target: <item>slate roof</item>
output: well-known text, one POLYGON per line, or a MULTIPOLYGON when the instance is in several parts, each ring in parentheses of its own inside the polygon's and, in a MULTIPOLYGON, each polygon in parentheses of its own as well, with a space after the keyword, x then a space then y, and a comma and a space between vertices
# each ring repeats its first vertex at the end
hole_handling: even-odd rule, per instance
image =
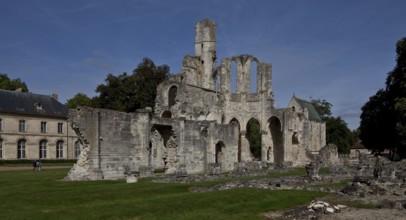
POLYGON ((300 99, 296 97, 294 97, 298 103, 301 107, 303 109, 307 108, 309 115, 309 119, 312 121, 322 121, 322 120, 318 113, 310 102, 305 100, 300 99))
POLYGON ((66 107, 55 99, 50 96, 23 92, 13 91, 4 90, 0 89, 0 113, 6 113, 35 116, 50 117, 68 118, 68 111, 66 107))

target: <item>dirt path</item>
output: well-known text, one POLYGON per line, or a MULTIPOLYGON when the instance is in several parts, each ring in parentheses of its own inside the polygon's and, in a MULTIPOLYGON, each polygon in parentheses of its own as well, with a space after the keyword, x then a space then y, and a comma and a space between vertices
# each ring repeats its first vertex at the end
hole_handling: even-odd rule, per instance
MULTIPOLYGON (((31 166, 0 166, 0 171, 10 171, 27 170, 33 170, 33 167, 31 166)), ((68 168, 66 169, 73 167, 71 166, 42 166, 43 171, 44 170, 55 169, 61 169, 68 168)))

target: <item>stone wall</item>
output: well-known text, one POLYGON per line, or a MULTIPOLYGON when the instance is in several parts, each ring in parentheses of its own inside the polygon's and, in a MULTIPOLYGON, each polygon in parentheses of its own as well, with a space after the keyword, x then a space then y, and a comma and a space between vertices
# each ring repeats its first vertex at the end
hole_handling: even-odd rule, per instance
POLYGON ((76 165, 73 169, 79 170, 81 172, 71 171, 71 179, 118 179, 124 177, 124 167, 129 167, 130 170, 138 170, 140 166, 146 166, 148 161, 147 158, 148 153, 147 148, 149 141, 149 131, 150 123, 148 111, 140 111, 136 113, 127 113, 103 109, 82 108, 71 109, 69 113, 72 126, 84 144, 84 149, 81 154, 76 165))

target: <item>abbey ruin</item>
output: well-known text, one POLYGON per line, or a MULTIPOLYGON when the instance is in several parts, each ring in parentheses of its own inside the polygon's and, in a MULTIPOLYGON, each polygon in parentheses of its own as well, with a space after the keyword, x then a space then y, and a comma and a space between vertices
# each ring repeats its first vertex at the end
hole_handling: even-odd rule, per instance
POLYGON ((167 174, 177 173, 188 174, 229 172, 245 167, 288 166, 302 166, 310 162, 312 158, 325 144, 325 125, 311 104, 294 96, 288 106, 283 109, 276 109, 272 87, 272 65, 262 62, 252 55, 240 55, 222 59, 217 66, 216 45, 216 24, 208 18, 196 23, 195 44, 195 55, 184 56, 181 73, 173 75, 167 80, 158 86, 154 112, 149 108, 139 110, 133 114, 103 109, 81 108, 70 110, 69 114, 70 122, 84 147, 75 165, 68 174, 68 179, 76 180, 85 179, 123 179, 126 172, 137 171, 147 173, 157 169, 164 169, 167 174), (254 155, 250 149, 250 144, 247 138, 247 122, 254 120, 260 125, 261 143, 260 155, 254 155), (250 82, 250 72, 254 63, 256 67, 256 82, 250 82), (232 91, 232 74, 236 74, 236 92, 232 91), (250 92, 250 86, 256 84, 256 92, 250 92), (236 65, 236 73, 232 73, 232 65, 236 65))

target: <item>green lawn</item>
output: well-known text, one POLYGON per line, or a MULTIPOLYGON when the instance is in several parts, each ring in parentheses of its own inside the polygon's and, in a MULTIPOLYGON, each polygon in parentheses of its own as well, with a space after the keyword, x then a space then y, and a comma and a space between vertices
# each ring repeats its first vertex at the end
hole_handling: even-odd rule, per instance
POLYGON ((72 182, 60 181, 66 174, 68 169, 61 170, 45 170, 41 172, 25 171, 6 171, 0 172, 0 219, 261 219, 264 212, 285 209, 307 203, 316 198, 326 194, 319 192, 284 190, 278 191, 255 189, 238 189, 200 193, 189 192, 190 187, 205 184, 176 184, 154 183, 147 179, 143 179, 136 184, 127 184, 123 181, 98 181, 72 182))

